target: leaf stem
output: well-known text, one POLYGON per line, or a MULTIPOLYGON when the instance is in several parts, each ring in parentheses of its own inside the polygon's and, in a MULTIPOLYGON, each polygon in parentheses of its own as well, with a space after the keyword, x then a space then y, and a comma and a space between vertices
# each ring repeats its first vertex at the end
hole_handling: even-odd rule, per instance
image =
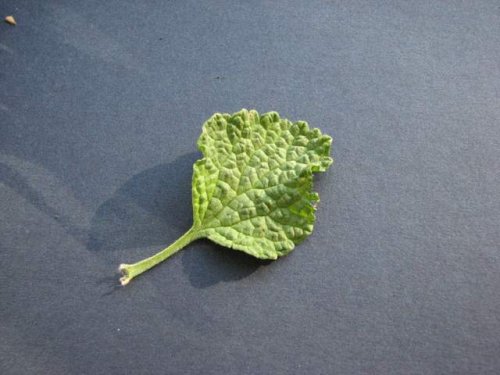
POLYGON ((199 238, 195 228, 193 227, 189 229, 189 230, 173 243, 169 246, 156 254, 133 264, 120 264, 119 269, 123 276, 119 279, 122 286, 127 285, 132 279, 153 267, 165 260, 186 246, 193 241, 199 238))

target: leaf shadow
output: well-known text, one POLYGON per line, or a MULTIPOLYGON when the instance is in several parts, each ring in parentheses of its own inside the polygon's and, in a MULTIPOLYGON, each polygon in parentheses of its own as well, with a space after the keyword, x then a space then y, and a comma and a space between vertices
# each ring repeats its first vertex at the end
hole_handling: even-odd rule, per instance
MULTIPOLYGON (((138 248, 158 246, 159 250, 171 243, 192 225, 191 185, 192 165, 201 155, 196 152, 183 155, 170 163, 157 165, 138 174, 127 181, 114 193, 112 197, 100 205, 92 219, 86 245, 89 250, 103 254, 130 248, 138 248)), ((226 249, 207 240, 200 240, 188 246, 182 253, 183 270, 188 276, 190 283, 197 288, 204 288, 218 283, 239 280, 256 271, 264 262, 238 251, 226 249)), ((113 284, 111 292, 116 289, 113 284)))
POLYGON ((171 242, 184 231, 190 227, 192 220, 191 197, 191 189, 192 165, 199 157, 199 153, 193 152, 182 156, 170 163, 162 164, 146 170, 134 176, 126 182, 114 193, 112 197, 99 206, 91 222, 87 245, 88 249, 94 251, 105 251, 152 246, 164 246, 171 242))
POLYGON ((184 272, 188 275, 191 285, 201 289, 209 287, 220 282, 234 281, 242 279, 250 275, 262 266, 267 265, 273 261, 258 259, 240 251, 231 250, 207 240, 201 240, 196 242, 197 246, 182 253, 182 263, 184 272))

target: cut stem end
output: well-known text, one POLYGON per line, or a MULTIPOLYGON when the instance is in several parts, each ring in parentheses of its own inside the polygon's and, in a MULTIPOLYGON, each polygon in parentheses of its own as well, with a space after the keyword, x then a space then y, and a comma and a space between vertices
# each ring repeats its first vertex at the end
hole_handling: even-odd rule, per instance
POLYGON ((119 281, 120 281, 121 285, 124 286, 128 284, 132 279, 129 274, 127 267, 130 266, 127 264, 121 264, 119 267, 119 271, 121 272, 122 276, 119 281))

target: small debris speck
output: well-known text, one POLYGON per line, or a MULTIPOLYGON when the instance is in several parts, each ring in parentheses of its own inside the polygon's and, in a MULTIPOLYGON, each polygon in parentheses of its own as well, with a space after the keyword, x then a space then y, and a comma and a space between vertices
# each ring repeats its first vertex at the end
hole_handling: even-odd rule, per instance
POLYGON ((5 18, 5 22, 11 25, 15 25, 17 24, 16 21, 13 16, 6 16, 5 18))

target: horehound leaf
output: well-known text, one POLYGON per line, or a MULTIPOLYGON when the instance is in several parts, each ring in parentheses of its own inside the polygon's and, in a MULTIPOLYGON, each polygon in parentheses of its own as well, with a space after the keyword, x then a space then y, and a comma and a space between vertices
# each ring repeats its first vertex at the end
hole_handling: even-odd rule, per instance
POLYGON ((215 113, 205 124, 197 144, 204 157, 195 162, 192 182, 193 226, 173 244, 155 255, 132 265, 124 264, 119 266, 124 276, 119 280, 125 286, 130 280, 169 257, 197 238, 207 238, 223 246, 242 251, 261 259, 275 259, 288 253, 312 232, 315 219, 316 204, 319 200, 318 194, 312 191, 313 173, 325 171, 333 162, 330 156, 331 136, 323 135, 319 129, 310 129, 307 123, 302 121, 293 123, 280 117, 275 111, 260 116, 255 110, 242 110, 232 115, 215 113))

